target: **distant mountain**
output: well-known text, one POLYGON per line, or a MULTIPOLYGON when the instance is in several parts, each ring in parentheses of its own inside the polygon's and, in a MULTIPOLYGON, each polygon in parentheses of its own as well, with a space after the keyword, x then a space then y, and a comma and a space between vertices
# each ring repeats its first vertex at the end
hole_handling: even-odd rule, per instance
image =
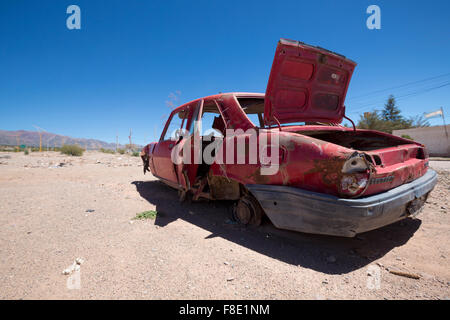
MULTIPOLYGON (((78 145, 86 149, 90 150, 103 148, 106 149, 116 149, 116 143, 110 143, 95 139, 75 138, 70 137, 47 132, 42 132, 42 148, 51 147, 60 147, 64 144, 73 144, 78 145)), ((10 131, 0 130, 0 145, 4 145, 17 146, 17 137, 19 137, 19 144, 29 146, 39 146, 39 133, 36 131, 26 131, 22 130, 14 131, 10 131)), ((118 148, 124 148, 124 145, 119 145, 118 148)), ((136 145, 138 147, 142 147, 137 145, 136 145)))

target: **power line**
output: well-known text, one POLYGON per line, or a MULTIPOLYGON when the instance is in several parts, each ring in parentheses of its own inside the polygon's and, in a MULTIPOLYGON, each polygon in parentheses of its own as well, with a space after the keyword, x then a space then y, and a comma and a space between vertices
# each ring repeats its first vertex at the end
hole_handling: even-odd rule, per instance
POLYGON ((369 96, 383 92, 387 91, 406 87, 425 82, 432 80, 433 80, 448 76, 450 75, 450 73, 446 73, 441 75, 428 78, 411 82, 405 84, 392 87, 373 91, 368 93, 363 94, 358 96, 351 97, 347 100, 349 101, 356 100, 360 98, 369 96))
MULTIPOLYGON (((444 87, 448 86, 450 85, 450 81, 448 81, 437 85, 423 89, 410 92, 406 94, 400 95, 394 98, 398 101, 400 100, 404 100, 407 98, 421 94, 434 90, 444 87)), ((383 102, 383 100, 379 100, 371 103, 366 104, 362 106, 358 106, 357 108, 352 109, 352 112, 360 110, 374 105, 383 102)))
MULTIPOLYGON (((427 90, 431 87, 440 86, 447 83, 450 79, 450 78, 446 79, 441 79, 437 82, 435 81, 427 83, 422 83, 413 87, 406 87, 395 90, 391 90, 389 93, 395 95, 396 97, 402 95, 408 94, 412 92, 423 90, 427 90)), ((374 101, 378 101, 379 99, 383 99, 387 96, 388 92, 379 93, 370 97, 362 98, 356 102, 355 100, 351 101, 352 104, 357 106, 359 105, 363 106, 371 103, 374 101)))

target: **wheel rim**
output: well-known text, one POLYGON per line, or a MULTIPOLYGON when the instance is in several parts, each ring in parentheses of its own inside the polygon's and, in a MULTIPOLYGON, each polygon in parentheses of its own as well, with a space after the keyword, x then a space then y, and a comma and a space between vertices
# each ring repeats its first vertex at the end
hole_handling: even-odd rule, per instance
POLYGON ((245 225, 246 225, 251 221, 253 213, 252 211, 253 211, 250 204, 245 199, 241 199, 236 206, 235 211, 235 215, 237 220, 241 223, 245 225))

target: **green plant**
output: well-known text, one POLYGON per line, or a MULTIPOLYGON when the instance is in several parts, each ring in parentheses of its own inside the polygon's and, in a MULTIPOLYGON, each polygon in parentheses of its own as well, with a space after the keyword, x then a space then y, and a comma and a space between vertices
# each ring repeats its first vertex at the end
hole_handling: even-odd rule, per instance
POLYGON ((115 151, 111 149, 109 149, 101 148, 100 151, 104 153, 113 154, 115 154, 115 151))
POLYGON ((29 155, 29 149, 25 149, 24 151, 24 155, 29 155))
POLYGON ((136 214, 136 217, 132 218, 135 220, 151 219, 155 219, 157 215, 157 211, 153 210, 149 210, 147 211, 146 211, 136 214))
POLYGON ((402 134, 404 135, 401 135, 401 137, 406 139, 413 140, 414 140, 412 137, 406 134, 402 134))
POLYGON ((120 154, 124 154, 125 152, 125 150, 123 149, 119 149, 116 151, 120 154))
POLYGON ((84 150, 84 149, 76 145, 63 145, 61 148, 61 153, 73 156, 80 156, 83 154, 84 150))
POLYGON ((141 154, 140 153, 136 151, 133 151, 132 154, 132 156, 137 157, 141 154))

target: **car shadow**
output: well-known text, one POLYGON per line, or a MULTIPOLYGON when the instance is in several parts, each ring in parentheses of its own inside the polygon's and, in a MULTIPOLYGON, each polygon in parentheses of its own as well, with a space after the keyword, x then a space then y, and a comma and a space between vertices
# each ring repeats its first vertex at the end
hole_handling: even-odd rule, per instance
POLYGON ((233 204, 227 201, 179 202, 177 191, 156 180, 150 181, 136 181, 132 182, 142 198, 155 206, 158 213, 155 221, 156 225, 163 227, 180 218, 212 233, 205 238, 221 237, 262 254, 284 262, 290 264, 308 268, 328 274, 344 274, 366 266, 383 256, 391 250, 406 243, 420 227, 421 221, 417 219, 407 219, 379 229, 358 235, 354 238, 348 238, 308 234, 277 229, 267 220, 259 227, 246 227, 238 224, 231 220, 231 208, 233 204))

